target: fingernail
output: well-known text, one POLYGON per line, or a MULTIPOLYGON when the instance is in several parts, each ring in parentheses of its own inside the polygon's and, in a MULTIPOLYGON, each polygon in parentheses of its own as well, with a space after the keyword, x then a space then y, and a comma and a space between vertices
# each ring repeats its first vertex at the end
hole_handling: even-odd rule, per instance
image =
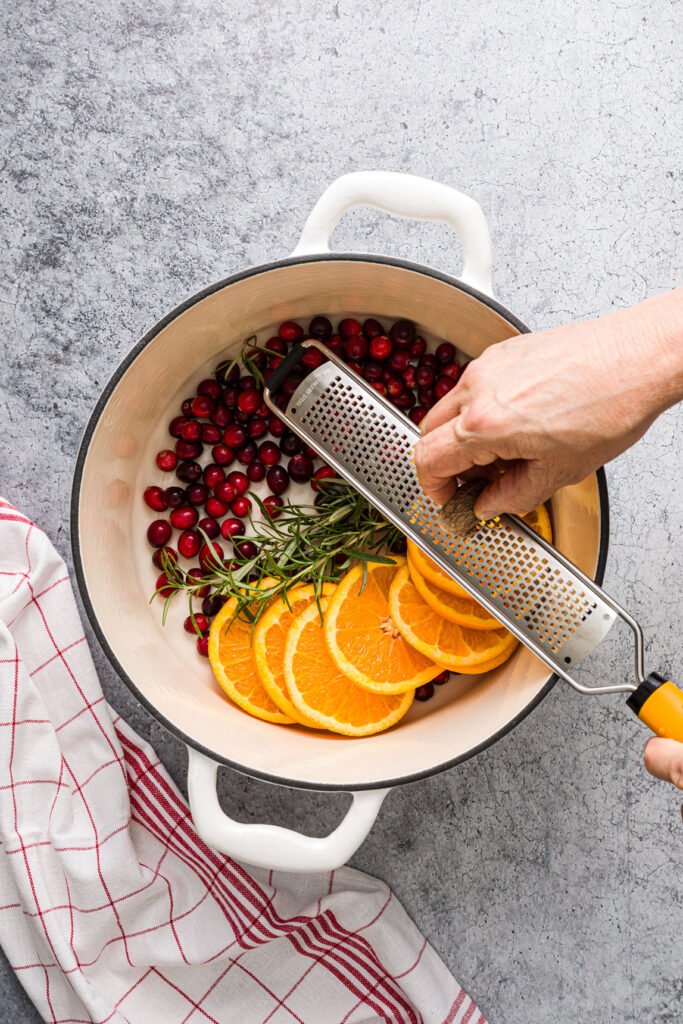
POLYGON ((479 520, 487 522, 494 519, 498 517, 500 513, 496 511, 485 509, 481 510, 475 507, 474 511, 479 520))

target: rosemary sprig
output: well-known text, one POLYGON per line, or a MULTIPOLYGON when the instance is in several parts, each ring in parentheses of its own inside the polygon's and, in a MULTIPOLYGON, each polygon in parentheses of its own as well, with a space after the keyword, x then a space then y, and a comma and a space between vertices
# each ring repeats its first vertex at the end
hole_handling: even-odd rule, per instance
MULTIPOLYGON (((390 524, 353 488, 343 481, 321 481, 321 495, 317 505, 295 505, 287 501, 276 520, 270 518, 266 507, 256 494, 250 493, 263 518, 256 519, 249 514, 252 529, 249 538, 257 545, 258 555, 249 559, 237 557, 224 564, 214 559, 201 580, 190 577, 177 565, 169 564, 166 558, 164 568, 173 592, 165 601, 164 621, 169 602, 178 590, 187 593, 191 602, 202 588, 209 586, 215 594, 237 599, 232 621, 238 617, 254 626, 272 598, 282 596, 287 603, 287 591, 295 585, 309 582, 314 583, 317 607, 325 582, 335 582, 356 562, 363 563, 365 584, 368 563, 394 564, 388 551, 401 534, 390 524), (272 577, 273 583, 261 588, 260 583, 272 577)), ((204 542, 210 546, 210 540, 204 535, 204 542)))

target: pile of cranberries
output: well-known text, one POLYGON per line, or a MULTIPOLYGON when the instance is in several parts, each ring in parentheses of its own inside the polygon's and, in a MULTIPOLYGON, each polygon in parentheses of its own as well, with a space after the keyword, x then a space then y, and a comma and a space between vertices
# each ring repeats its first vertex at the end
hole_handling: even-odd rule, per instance
MULTIPOLYGON (((183 571, 197 581, 211 575, 211 567, 226 562, 226 551, 218 537, 231 546, 227 558, 238 563, 258 556, 257 544, 245 536, 252 504, 247 492, 262 483, 268 492, 261 498, 271 518, 276 519, 290 484, 307 484, 315 491, 317 481, 336 476, 331 468, 321 463, 314 450, 299 439, 266 405, 258 377, 228 360, 220 363, 209 377, 199 382, 194 396, 183 401, 179 414, 167 425, 173 445, 158 452, 155 465, 164 473, 175 473, 176 480, 168 486, 150 485, 144 490, 144 502, 160 516, 148 524, 147 535, 155 568, 164 569, 164 555, 175 566, 181 558, 193 564, 183 571)), ((327 316, 314 316, 306 333, 296 321, 285 321, 263 347, 246 349, 252 365, 265 381, 282 360, 291 345, 310 337, 321 341, 418 425, 429 409, 454 387, 464 367, 457 361, 455 346, 443 341, 432 354, 410 320, 397 320, 386 334, 378 319, 342 319, 336 332, 327 316)), ((202 611, 186 618, 183 628, 196 639, 198 653, 207 657, 209 626, 225 600, 207 585, 198 591, 202 611)), ((284 381, 275 402, 283 408, 306 375, 324 362, 319 350, 309 349, 300 364, 284 381)), ((416 690, 416 700, 428 700, 450 674, 446 672, 416 690)), ((163 599, 174 592, 163 570, 155 586, 163 599)))

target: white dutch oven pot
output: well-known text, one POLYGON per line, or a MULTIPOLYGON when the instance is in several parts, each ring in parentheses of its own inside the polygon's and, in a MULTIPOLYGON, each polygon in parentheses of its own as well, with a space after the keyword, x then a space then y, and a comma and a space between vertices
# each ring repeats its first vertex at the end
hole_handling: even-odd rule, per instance
MULTIPOLYGON (((425 179, 394 173, 366 172, 339 178, 315 205, 292 257, 239 273, 190 298, 158 323, 122 362, 101 396, 87 428, 78 457, 72 499, 72 536, 77 576, 84 604, 98 638, 118 673, 149 711, 188 745, 188 789, 192 817, 207 844, 245 863, 287 871, 324 871, 344 864, 365 839, 390 788, 432 775, 479 752, 512 728, 542 699, 555 681, 544 665, 522 647, 507 664, 481 677, 462 677, 449 682, 429 703, 415 705, 396 728, 374 737, 351 739, 293 726, 274 726, 246 715, 227 700, 179 626, 187 609, 175 607, 165 628, 161 626, 159 602, 149 603, 155 577, 145 536, 149 515, 140 497, 146 485, 168 479, 155 468, 154 454, 168 444, 167 425, 198 380, 210 373, 221 357, 234 355, 248 336, 268 337, 279 322, 291 318, 305 322, 315 314, 374 316, 385 322, 404 317, 415 321, 421 334, 449 340, 474 358, 488 346, 525 330, 523 324, 492 299, 490 237, 480 206, 462 193, 425 179), (405 218, 445 221, 459 234, 465 256, 461 279, 387 256, 329 253, 329 237, 345 210, 368 205, 405 218), (304 789, 351 791, 354 800, 342 823, 328 837, 316 838, 266 824, 244 825, 225 816, 216 797, 216 776, 219 763, 268 782, 304 789)), ((580 569, 602 581, 607 543, 607 498, 602 472, 556 494, 551 503, 555 543, 580 569)))

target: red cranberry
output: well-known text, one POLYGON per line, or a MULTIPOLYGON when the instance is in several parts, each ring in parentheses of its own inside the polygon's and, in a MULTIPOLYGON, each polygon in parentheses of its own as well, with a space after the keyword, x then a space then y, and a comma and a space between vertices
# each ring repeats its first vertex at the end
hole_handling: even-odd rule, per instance
POLYGON ((404 411, 406 411, 412 408, 416 401, 415 395, 413 394, 412 390, 404 390, 397 395, 392 397, 393 404, 398 408, 404 411))
POLYGON ((350 360, 347 363, 348 368, 352 370, 360 376, 364 375, 363 374, 363 366, 361 363, 350 360))
POLYGON ((319 367, 323 362, 325 357, 319 349, 311 347, 307 349, 301 361, 302 365, 306 367, 309 370, 313 370, 319 367))
POLYGON ((231 360, 225 360, 218 364, 214 371, 214 375, 219 383, 223 386, 238 379, 240 371, 238 365, 231 360))
POLYGON ((212 496, 207 500, 205 508, 208 516, 216 519, 220 519, 227 513, 228 505, 221 501, 216 497, 212 496))
POLYGON ((436 398, 433 389, 429 388, 419 388, 417 398, 418 396, 419 403, 429 409, 435 404, 436 398))
POLYGON ((170 583, 169 577, 163 571, 157 579, 155 590, 158 595, 165 599, 171 596, 175 593, 175 589, 170 583))
MULTIPOLYGON (((175 449, 175 453, 180 460, 187 461, 196 459, 202 454, 203 448, 201 442, 191 442, 180 439, 176 442, 175 449)), ((172 455, 174 453, 168 453, 172 455)))
POLYGON ((163 496, 163 489, 160 487, 152 485, 147 487, 144 492, 143 497, 145 502, 148 507, 155 511, 163 512, 166 508, 163 496))
POLYGON ((382 372, 382 367, 380 362, 370 359, 365 362, 363 370, 363 375, 366 380, 370 382, 379 380, 382 372))
POLYGON ((234 384, 225 388, 222 394, 222 402, 228 410, 234 409, 237 405, 237 401, 239 393, 239 389, 234 384))
POLYGON ((382 370, 382 373, 380 379, 382 383, 386 385, 390 379, 391 380, 394 375, 393 371, 392 371, 386 363, 382 370))
POLYGON ((222 430, 233 421, 233 416, 231 411, 224 404, 220 403, 216 408, 211 417, 212 424, 222 430))
POLYGON ((450 673, 447 669, 431 681, 433 685, 440 686, 445 684, 450 679, 450 673))
POLYGON ((163 495, 166 508, 171 509, 179 508, 187 503, 187 496, 184 489, 176 486, 172 486, 165 489, 163 495))
POLYGON ((223 431, 213 424, 206 423, 201 425, 201 440, 203 444, 214 445, 220 442, 223 437, 223 431))
MULTIPOLYGON (((198 567, 193 567, 187 571, 187 576, 191 582, 194 580, 199 581, 203 579, 205 575, 204 571, 198 567)), ((193 595, 200 599, 206 598, 210 593, 210 587, 206 585, 193 592, 193 595)))
POLYGON ((147 533, 147 539, 151 546, 158 548, 164 547, 170 539, 172 534, 172 530, 168 521, 159 519, 154 521, 148 526, 147 533))
POLYGON ((263 401, 262 401, 255 415, 260 419, 267 421, 270 415, 270 410, 267 404, 263 401))
POLYGON ((240 391, 250 389, 257 389, 258 385, 255 377, 251 374, 246 373, 241 376, 239 382, 239 387, 240 391))
POLYGON ((269 366, 269 372, 275 369, 283 362, 283 357, 276 355, 271 355, 268 360, 269 366))
POLYGON ((455 347, 452 343, 444 342, 437 347, 435 354, 438 363, 443 364, 451 362, 455 357, 456 352, 455 347))
POLYGON ((169 423, 169 434, 175 438, 180 438, 182 427, 186 421, 185 416, 177 416, 169 423))
POLYGON ((222 390, 220 384, 213 378, 208 378, 201 381, 197 387, 197 394, 203 396, 208 396, 215 400, 219 398, 222 390))
POLYGON ((434 392, 437 400, 442 398, 456 386, 456 382, 450 376, 442 375, 437 378, 434 388, 434 392))
POLYGON ((284 321, 280 326, 278 330, 279 337, 285 341, 290 342, 297 342, 302 339, 304 332, 300 325, 293 321, 284 321))
POLYGON ((226 444, 217 444, 212 449, 212 457, 217 465, 221 467, 231 465, 235 458, 235 450, 226 444))
POLYGON ((188 417, 192 416, 192 399, 187 399, 182 402, 181 411, 183 417, 188 417))
POLYGON ((338 332, 342 338, 346 339, 354 335, 360 335, 362 331, 362 326, 357 320, 350 318, 345 318, 339 324, 338 332))
POLYGON ((202 469, 198 462, 192 461, 185 461, 176 469, 176 477, 185 483, 190 483, 195 482, 201 478, 202 474, 202 469))
POLYGON ((332 325, 329 319, 325 316, 319 315, 312 319, 309 325, 309 333, 312 337, 323 341, 331 336, 333 331, 332 325))
POLYGON ((227 446, 232 449, 237 449, 247 441, 247 432, 244 427, 238 424, 231 424, 224 430, 224 439, 227 446))
POLYGON ((248 479, 243 472, 235 471, 229 474, 227 479, 232 485, 238 495, 244 494, 248 489, 248 479))
POLYGON ((266 420, 257 416, 256 417, 252 417, 248 425, 248 435, 250 440, 257 440, 264 436, 268 431, 268 424, 266 420))
POLYGON ((250 419, 250 414, 245 413, 238 409, 236 409, 234 415, 234 420, 236 424, 242 425, 245 429, 250 419))
POLYGON ((415 327, 411 321, 404 319, 395 322, 390 329, 389 335, 395 346, 402 349, 410 347, 416 336, 415 327))
POLYGON ((211 541, 211 543, 202 545, 199 554, 199 559, 200 565, 203 569, 208 570, 214 569, 221 564, 224 556, 223 548, 216 541, 211 541))
POLYGON ((165 570, 167 564, 175 566, 178 560, 178 553, 171 547, 165 546, 155 550, 152 556, 153 563, 159 570, 165 570))
POLYGON ((195 442, 201 439, 201 426, 196 419, 186 419, 181 430, 181 435, 182 439, 191 442, 195 442))
POLYGON ((434 688, 432 682, 428 682, 416 688, 414 695, 414 699, 418 701, 423 702, 430 700, 434 695, 434 688))
POLYGON ((225 503, 229 503, 236 497, 236 491, 232 483, 226 480, 222 480, 217 483, 214 491, 216 498, 225 503))
POLYGON ((349 337, 345 340, 344 347, 344 353, 347 359, 355 362, 359 362, 365 358, 368 352, 368 340, 358 333, 349 337))
POLYGON ((328 349, 338 356, 343 355, 343 342, 339 335, 335 334, 329 339, 325 343, 328 349))
POLYGON ((290 398, 295 392, 304 378, 298 373, 290 373, 285 379, 281 386, 282 395, 286 398, 290 398))
POLYGON ((255 558, 258 552, 256 544, 251 539, 234 544, 235 553, 242 559, 246 560, 255 558))
POLYGON ((227 540, 235 537, 244 536, 246 529, 244 524, 240 519, 233 517, 227 517, 221 525, 220 531, 223 538, 227 540))
POLYGON ((419 336, 411 343, 409 351, 412 359, 418 358, 425 354, 426 350, 426 342, 424 338, 419 336))
POLYGON ((186 558, 194 558, 198 553, 200 546, 200 534, 194 530, 187 530, 182 533, 178 540, 178 549, 181 555, 186 558))
POLYGON ((375 381, 377 382, 372 382, 371 386, 382 396, 386 396, 386 387, 384 383, 380 381, 375 381))
POLYGON ((209 621, 208 617, 202 614, 194 614, 194 616, 188 616, 184 621, 184 627, 185 631, 191 634, 204 634, 209 628, 209 621))
POLYGON ((265 497, 263 501, 263 504, 269 519, 274 520, 279 516, 284 505, 283 499, 276 495, 272 494, 265 497))
POLYGON ((195 526, 198 520, 198 513, 196 508, 192 506, 187 506, 174 510, 169 514, 170 521, 174 528, 181 530, 188 530, 195 526))
POLYGON ((392 370, 399 373, 405 370, 409 364, 410 358, 408 351, 399 349, 392 352, 389 358, 389 365, 392 370))
POLYGON ((218 536, 220 531, 219 526, 216 520, 209 517, 204 517, 197 524, 197 530, 205 534, 209 539, 213 539, 218 536))
POLYGON ((251 348, 247 350, 247 355, 251 366, 261 371, 265 368, 267 361, 267 355, 262 350, 255 348, 251 348))
POLYGON ((252 506, 250 499, 246 496, 240 495, 232 501, 230 508, 233 515, 242 518, 246 517, 250 513, 252 506))
POLYGON ((236 454, 237 460, 244 465, 248 465, 256 459, 257 451, 256 443, 250 441, 239 449, 236 454))
POLYGON ((337 474, 333 468, 325 465, 321 467, 314 472, 311 484, 314 491, 321 492, 322 490, 319 481, 329 480, 338 478, 337 474))
POLYGON ((297 483, 305 483, 310 479, 313 473, 313 460, 304 453, 295 455, 290 459, 287 467, 290 478, 297 483))
POLYGON ((238 397, 238 408, 243 412, 250 414, 254 414, 261 404, 261 398, 259 393, 253 386, 241 391, 238 397))
POLYGON ((192 406, 193 414, 199 418, 209 418, 214 411, 216 403, 213 398, 203 395, 199 395, 193 399, 192 406))
POLYGON ((441 374, 451 378, 456 384, 461 374, 461 366, 455 361, 453 361, 441 367, 441 374))
POLYGON ((425 365, 417 366, 415 373, 415 382, 418 387, 423 388, 431 388, 435 380, 436 375, 434 370, 431 366, 425 365))
MULTIPOLYGON (((177 462, 177 458, 173 451, 167 450, 161 450, 156 457, 156 463, 159 469, 165 472, 171 472, 176 466, 177 462)), ((177 451, 178 445, 184 443, 181 441, 176 442, 176 453, 177 451)), ((181 459, 184 456, 180 455, 181 459)))
POLYGON ((421 405, 417 405, 412 408, 409 413, 409 417, 418 427, 422 420, 427 414, 428 409, 421 405))
POLYGON ((412 389, 416 387, 416 368, 410 364, 401 374, 402 377, 407 387, 412 389))
POLYGON ((305 455, 314 460, 319 457, 319 456, 315 449, 308 444, 302 440, 302 450, 305 455))
MULTIPOLYGON (((280 449, 283 454, 290 456, 298 453, 301 449, 301 443, 298 437, 291 431, 287 431, 282 437, 280 443, 280 449)), ((267 463, 262 454, 261 455, 261 460, 267 463)))
POLYGON ((208 464, 204 470, 203 475, 204 483, 211 489, 215 489, 216 485, 225 479, 225 472, 220 466, 213 464, 208 464))
POLYGON ((434 354, 432 353, 426 353, 419 358, 418 365, 421 366, 431 366, 436 371, 439 365, 434 354))
POLYGON ((281 356, 284 356, 288 350, 286 342, 281 338, 277 336, 273 336, 268 341, 265 347, 269 353, 274 353, 281 356))
POLYGON ((208 658, 209 654, 209 636, 202 636, 197 638, 196 645, 197 651, 200 656, 208 658))
POLYGON ((271 434, 276 437, 282 436, 285 432, 287 428, 285 423, 277 415, 273 414, 269 417, 268 428, 271 434))
POLYGON ((396 397, 405 391, 405 384, 402 378, 396 375, 392 375, 386 382, 386 391, 388 396, 392 398, 396 397))
POLYGON ((214 596, 204 598, 202 605, 202 613, 210 617, 216 616, 223 606, 223 598, 219 595, 212 595, 214 596))
POLYGON ((255 461, 249 465, 247 469, 247 475, 249 480, 253 483, 261 482, 265 477, 266 473, 266 469, 263 463, 259 461, 255 461))
POLYGON ((264 465, 268 467, 275 465, 280 461, 281 455, 280 449, 278 447, 274 442, 266 441, 260 445, 258 452, 259 458, 264 465))
POLYGON ((389 357, 393 348, 390 338, 384 335, 380 335, 371 340, 369 348, 369 352, 372 359, 381 361, 389 357))
POLYGON ((273 494, 279 495, 285 492, 289 485, 289 477, 287 472, 282 466, 276 465, 269 469, 266 476, 266 480, 269 487, 273 494))
POLYGON ((370 341, 374 338, 384 334, 383 326, 374 318, 369 318, 365 320, 362 328, 364 336, 370 341))

